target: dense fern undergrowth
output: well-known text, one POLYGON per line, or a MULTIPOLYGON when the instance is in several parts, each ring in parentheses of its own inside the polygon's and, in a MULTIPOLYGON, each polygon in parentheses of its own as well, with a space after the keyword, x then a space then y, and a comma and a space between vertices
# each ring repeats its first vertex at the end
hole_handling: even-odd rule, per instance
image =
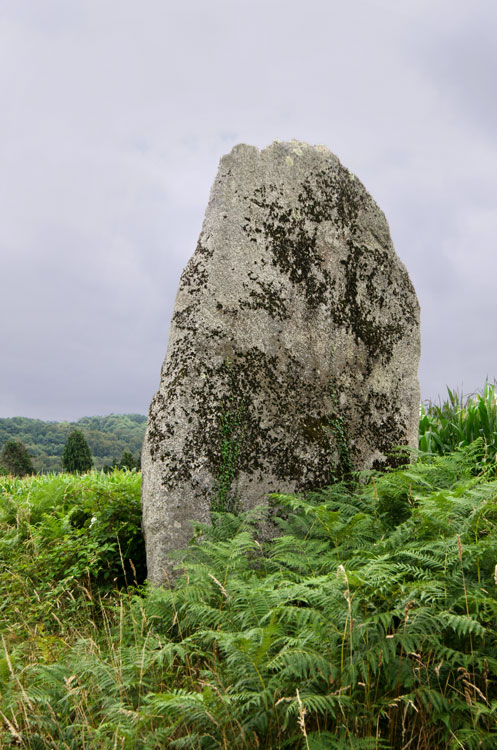
POLYGON ((497 748, 497 478, 494 458, 482 438, 447 454, 420 453, 411 465, 386 473, 367 473, 305 497, 275 495, 271 507, 240 515, 216 514, 212 526, 197 526, 195 541, 179 562, 174 587, 147 588, 140 525, 140 475, 132 472, 34 477, 22 480, 0 478, 0 634, 0 748, 239 748, 368 749, 497 748), (280 535, 265 544, 258 539, 256 528, 269 514, 280 535))

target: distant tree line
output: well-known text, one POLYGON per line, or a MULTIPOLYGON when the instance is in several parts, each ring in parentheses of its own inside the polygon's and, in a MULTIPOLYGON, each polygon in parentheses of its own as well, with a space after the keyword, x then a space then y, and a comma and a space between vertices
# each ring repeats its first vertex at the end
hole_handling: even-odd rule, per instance
MULTIPOLYGON (((69 473, 82 473, 91 470, 94 466, 94 461, 87 441, 81 430, 73 430, 69 435, 65 444, 62 455, 62 471, 69 473)), ((4 445, 0 455, 0 474, 10 474, 18 477, 22 477, 36 473, 33 464, 32 459, 22 441, 8 440, 4 445)), ((129 470, 140 469, 140 457, 135 458, 130 451, 124 450, 120 460, 114 459, 111 464, 104 465, 103 470, 108 473, 116 469, 125 469, 129 470)))
MULTIPOLYGON (((76 422, 49 422, 21 417, 0 419, 0 465, 4 472, 19 475, 54 471, 73 470, 64 467, 72 465, 69 454, 64 461, 63 455, 70 435, 76 431, 82 435, 87 444, 93 468, 110 471, 114 468, 140 468, 140 458, 146 423, 146 417, 142 415, 128 414, 102 417, 86 417, 76 422)), ((86 471, 88 468, 79 468, 78 471, 86 471)))

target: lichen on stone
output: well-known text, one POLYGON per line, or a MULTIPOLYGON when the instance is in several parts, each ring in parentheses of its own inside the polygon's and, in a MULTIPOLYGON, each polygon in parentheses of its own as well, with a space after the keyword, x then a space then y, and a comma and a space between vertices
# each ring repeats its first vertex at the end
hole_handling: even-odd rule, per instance
POLYGON ((276 142, 262 151, 241 144, 221 160, 197 248, 181 276, 159 388, 152 401, 143 453, 143 518, 150 580, 160 582, 171 567, 170 550, 187 545, 192 532, 191 520, 209 522, 212 510, 237 510, 264 503, 269 492, 318 489, 356 469, 376 468, 399 460, 395 445, 415 445, 418 407, 419 307, 412 284, 394 250, 385 218, 362 184, 327 149, 296 142, 276 142))

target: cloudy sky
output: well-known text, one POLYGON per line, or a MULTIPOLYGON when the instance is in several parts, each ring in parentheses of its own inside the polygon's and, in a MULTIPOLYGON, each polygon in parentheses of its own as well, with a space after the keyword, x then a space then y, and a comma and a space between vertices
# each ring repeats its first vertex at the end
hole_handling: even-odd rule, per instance
POLYGON ((277 138, 326 144, 361 179, 387 215, 396 249, 414 281, 422 308, 422 358, 420 373, 423 399, 436 399, 448 385, 470 392, 497 376, 497 251, 497 2, 491 0, 159 0, 0 0, 0 202, 1 316, 0 417, 17 415, 67 421, 87 415, 146 411, 158 382, 179 275, 194 249, 219 159, 239 141, 264 147, 277 138))

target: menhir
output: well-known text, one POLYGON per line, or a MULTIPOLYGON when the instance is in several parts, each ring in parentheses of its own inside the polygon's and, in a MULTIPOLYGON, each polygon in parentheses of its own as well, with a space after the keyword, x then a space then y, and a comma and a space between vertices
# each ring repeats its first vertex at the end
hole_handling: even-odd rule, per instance
POLYGON ((406 270, 394 251, 386 219, 363 185, 326 147, 294 142, 276 142, 263 150, 240 144, 222 159, 212 190, 197 248, 183 272, 175 304, 160 386, 151 403, 142 459, 143 483, 143 516, 149 580, 160 584, 171 570, 171 550, 186 546, 192 534, 191 521, 209 522, 212 510, 241 510, 266 502, 269 492, 293 492, 326 486, 349 471, 388 466, 395 446, 416 446, 420 396, 417 375, 420 347, 418 300, 406 270))

